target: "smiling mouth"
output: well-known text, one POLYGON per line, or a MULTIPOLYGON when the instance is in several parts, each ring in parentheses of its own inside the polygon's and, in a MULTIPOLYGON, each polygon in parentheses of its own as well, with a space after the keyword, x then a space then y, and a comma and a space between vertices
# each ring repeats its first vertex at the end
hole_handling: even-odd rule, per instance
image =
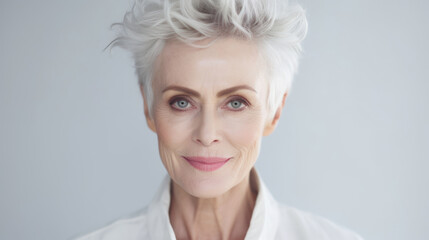
POLYGON ((199 170, 204 171, 214 171, 220 168, 227 162, 232 158, 207 157, 186 157, 182 156, 190 165, 199 170))

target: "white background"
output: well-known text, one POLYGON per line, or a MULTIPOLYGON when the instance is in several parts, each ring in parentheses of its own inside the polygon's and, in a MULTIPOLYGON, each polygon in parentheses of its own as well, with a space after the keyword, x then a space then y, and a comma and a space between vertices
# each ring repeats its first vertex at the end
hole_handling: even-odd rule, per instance
MULTIPOLYGON (((309 34, 303 45, 305 50, 292 92, 287 100, 283 116, 275 133, 263 141, 261 154, 257 164, 257 169, 273 194, 281 202, 323 216, 362 235, 365 239, 390 240, 408 239, 417 240, 429 239, 429 163, 429 73, 429 33, 428 1, 381 0, 377 1, 301 0, 301 4, 308 10, 309 34)), ((142 208, 149 202, 166 172, 159 160, 155 134, 149 131, 144 120, 142 103, 131 59, 123 50, 115 49, 111 53, 101 51, 115 36, 109 28, 111 23, 121 21, 124 13, 131 5, 130 1, 97 0, 89 1, 26 0, 2 1, 0 8, 0 239, 68 239, 86 233, 142 208)))

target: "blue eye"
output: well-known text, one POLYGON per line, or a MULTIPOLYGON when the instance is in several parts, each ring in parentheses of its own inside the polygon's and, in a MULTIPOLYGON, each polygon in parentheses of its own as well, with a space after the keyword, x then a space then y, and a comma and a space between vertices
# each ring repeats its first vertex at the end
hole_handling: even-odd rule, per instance
POLYGON ((230 106, 235 109, 237 109, 241 107, 242 103, 240 101, 236 100, 230 102, 230 106))
POLYGON ((235 111, 238 111, 244 109, 247 105, 247 103, 243 100, 239 99, 236 99, 229 101, 227 105, 228 107, 229 108, 235 111))
POLYGON ((191 103, 187 100, 183 98, 179 98, 172 100, 170 104, 174 109, 181 110, 186 110, 192 107, 191 103))
POLYGON ((185 100, 180 100, 176 102, 176 106, 178 106, 180 108, 186 108, 189 104, 189 102, 185 100))

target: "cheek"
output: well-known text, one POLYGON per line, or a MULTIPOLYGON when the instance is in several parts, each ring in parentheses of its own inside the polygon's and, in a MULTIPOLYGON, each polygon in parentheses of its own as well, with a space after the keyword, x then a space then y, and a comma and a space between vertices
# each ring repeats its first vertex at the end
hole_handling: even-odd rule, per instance
POLYGON ((257 159, 259 154, 264 118, 264 114, 257 112, 250 112, 245 114, 240 114, 236 116, 230 118, 225 121, 224 134, 228 141, 237 151, 237 155, 234 168, 238 178, 242 174, 248 172, 251 167, 253 166, 257 159))
POLYGON ((178 148, 183 143, 185 139, 188 139, 191 133, 192 121, 192 116, 190 115, 183 114, 179 116, 173 113, 168 109, 161 107, 155 111, 154 120, 156 128, 156 132, 158 136, 158 141, 163 143, 167 148, 174 149, 178 148))
POLYGON ((168 109, 158 107, 154 113, 154 122, 156 127, 156 131, 158 139, 158 148, 161 160, 169 175, 174 179, 179 179, 183 170, 183 162, 180 158, 184 143, 189 139, 191 133, 190 126, 192 122, 191 116, 182 115, 178 117, 168 109))
POLYGON ((254 145, 255 142, 259 141, 262 136, 263 124, 264 121, 263 114, 258 112, 250 112, 243 114, 237 114, 237 116, 230 116, 225 118, 224 131, 225 134, 231 143, 239 148, 243 147, 246 148, 254 145))
MULTIPOLYGON (((252 128, 247 128, 246 129, 244 125, 242 128, 236 128, 234 132, 231 132, 230 141, 233 145, 233 147, 237 150, 237 154, 233 163, 233 174, 235 179, 242 179, 250 170, 254 165, 258 158, 260 149, 261 135, 256 130, 252 130, 252 128)), ((251 127, 250 124, 246 127, 251 127)), ((251 126, 255 127, 254 125, 251 126)))

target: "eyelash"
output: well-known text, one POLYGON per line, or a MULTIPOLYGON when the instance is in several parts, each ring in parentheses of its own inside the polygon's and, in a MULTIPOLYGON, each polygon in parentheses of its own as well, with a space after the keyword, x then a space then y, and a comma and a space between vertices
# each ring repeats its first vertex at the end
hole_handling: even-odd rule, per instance
MULTIPOLYGON (((186 96, 174 96, 169 102, 169 104, 173 110, 181 112, 184 112, 189 110, 195 108, 195 107, 191 100, 186 96), (188 102, 188 103, 192 106, 186 109, 180 109, 176 107, 172 106, 176 103, 181 100, 184 100, 188 102)), ((228 104, 234 101, 238 101, 240 102, 245 106, 239 109, 235 110, 234 110, 228 107, 225 107, 228 109, 234 112, 238 112, 243 110, 250 106, 250 103, 244 98, 240 96, 233 96, 227 101, 227 105, 228 104)))
POLYGON ((194 105, 190 99, 186 96, 176 96, 172 98, 169 102, 170 105, 172 109, 178 111, 183 112, 187 111, 192 108, 195 108, 194 105), (191 106, 189 109, 184 109, 186 110, 180 109, 178 108, 173 106, 176 102, 181 101, 179 100, 184 100, 188 102, 191 106))
POLYGON ((238 101, 242 103, 245 106, 235 110, 234 109, 228 108, 229 109, 232 111, 238 112, 243 110, 250 106, 250 103, 244 98, 240 96, 233 96, 227 101, 227 105, 228 104, 234 101, 238 101))

